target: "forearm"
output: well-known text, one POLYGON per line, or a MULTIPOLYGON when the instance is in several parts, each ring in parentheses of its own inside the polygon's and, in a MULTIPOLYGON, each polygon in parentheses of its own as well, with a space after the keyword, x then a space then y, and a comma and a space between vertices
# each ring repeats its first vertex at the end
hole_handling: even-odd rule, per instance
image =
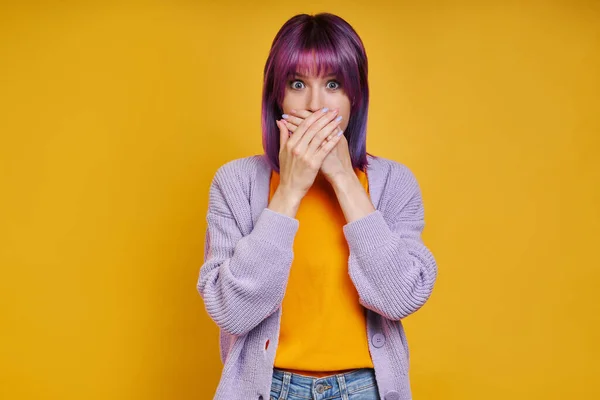
POLYGON ((206 238, 208 251, 203 265, 201 269, 197 287, 204 301, 208 313, 218 326, 231 334, 242 335, 247 333, 278 308, 283 298, 293 257, 292 244, 299 224, 295 220, 279 214, 268 209, 264 209, 251 233, 242 237, 235 227, 237 223, 234 219, 210 213, 207 218, 209 224, 206 238))
POLYGON ((436 262, 431 252, 422 242, 417 234, 422 228, 422 223, 414 222, 396 223, 394 231, 391 230, 380 212, 376 212, 366 217, 345 226, 344 231, 350 249, 349 274, 357 290, 362 305, 392 320, 399 320, 418 310, 427 300, 431 294, 437 273, 436 262))
POLYGON ((269 204, 267 208, 278 213, 285 215, 291 218, 295 218, 301 202, 302 197, 300 195, 292 193, 288 191, 283 187, 279 186, 273 195, 269 204))
POLYGON ((332 185, 347 222, 348 223, 355 221, 368 215, 375 211, 375 209, 366 191, 353 170, 349 173, 341 174, 332 181, 332 185))
POLYGON ((349 274, 357 290, 362 305, 392 320, 398 320, 418 310, 427 300, 431 294, 437 275, 437 265, 432 253, 424 244, 421 237, 424 226, 424 209, 420 189, 413 174, 407 169, 396 165, 388 180, 387 199, 379 202, 377 211, 346 224, 343 228, 350 252, 349 263, 349 274))

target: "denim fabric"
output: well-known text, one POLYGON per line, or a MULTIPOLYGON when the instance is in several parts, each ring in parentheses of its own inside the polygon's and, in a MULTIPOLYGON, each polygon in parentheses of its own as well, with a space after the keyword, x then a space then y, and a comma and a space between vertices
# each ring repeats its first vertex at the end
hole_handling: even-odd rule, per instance
POLYGON ((373 368, 368 368, 357 369, 348 373, 331 375, 319 378, 296 374, 274 368, 270 396, 270 400, 333 400, 337 399, 348 400, 380 400, 373 368))

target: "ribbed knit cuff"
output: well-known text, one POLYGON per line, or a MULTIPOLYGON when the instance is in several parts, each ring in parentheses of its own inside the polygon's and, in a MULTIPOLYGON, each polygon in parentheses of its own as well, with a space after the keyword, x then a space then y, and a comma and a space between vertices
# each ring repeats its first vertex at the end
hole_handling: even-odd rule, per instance
POLYGON ((349 246, 350 251, 354 253, 358 256, 362 255, 380 247, 391 240, 393 233, 390 229, 379 210, 377 210, 357 220, 351 222, 343 226, 343 231, 349 246))
POLYGON ((299 220, 274 211, 268 208, 264 208, 256 222, 253 230, 252 235, 262 241, 267 242, 281 249, 290 250, 293 246, 294 240, 299 227, 299 220))

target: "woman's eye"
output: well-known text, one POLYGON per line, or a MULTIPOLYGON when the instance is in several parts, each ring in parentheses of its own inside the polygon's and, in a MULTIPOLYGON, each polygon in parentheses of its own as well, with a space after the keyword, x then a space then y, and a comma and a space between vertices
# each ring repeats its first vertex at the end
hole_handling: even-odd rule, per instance
MULTIPOLYGON (((298 90, 303 88, 304 84, 302 81, 298 80, 293 80, 295 81, 291 81, 290 85, 292 89, 296 89, 298 90)), ((328 89, 330 89, 335 90, 340 88, 340 83, 334 80, 330 80, 332 81, 328 81, 326 85, 328 89)))

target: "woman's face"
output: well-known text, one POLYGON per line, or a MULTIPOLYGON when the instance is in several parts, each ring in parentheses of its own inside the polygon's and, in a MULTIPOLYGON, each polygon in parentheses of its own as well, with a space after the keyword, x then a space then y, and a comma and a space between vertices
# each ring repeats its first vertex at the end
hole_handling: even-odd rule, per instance
POLYGON ((286 84, 285 94, 282 106, 283 113, 289 114, 292 109, 300 110, 304 109, 313 112, 317 111, 324 107, 331 109, 338 108, 339 113, 343 118, 339 126, 341 129, 345 130, 349 120, 351 104, 350 100, 341 85, 336 79, 335 75, 329 74, 320 78, 314 75, 306 76, 296 73, 286 84))

